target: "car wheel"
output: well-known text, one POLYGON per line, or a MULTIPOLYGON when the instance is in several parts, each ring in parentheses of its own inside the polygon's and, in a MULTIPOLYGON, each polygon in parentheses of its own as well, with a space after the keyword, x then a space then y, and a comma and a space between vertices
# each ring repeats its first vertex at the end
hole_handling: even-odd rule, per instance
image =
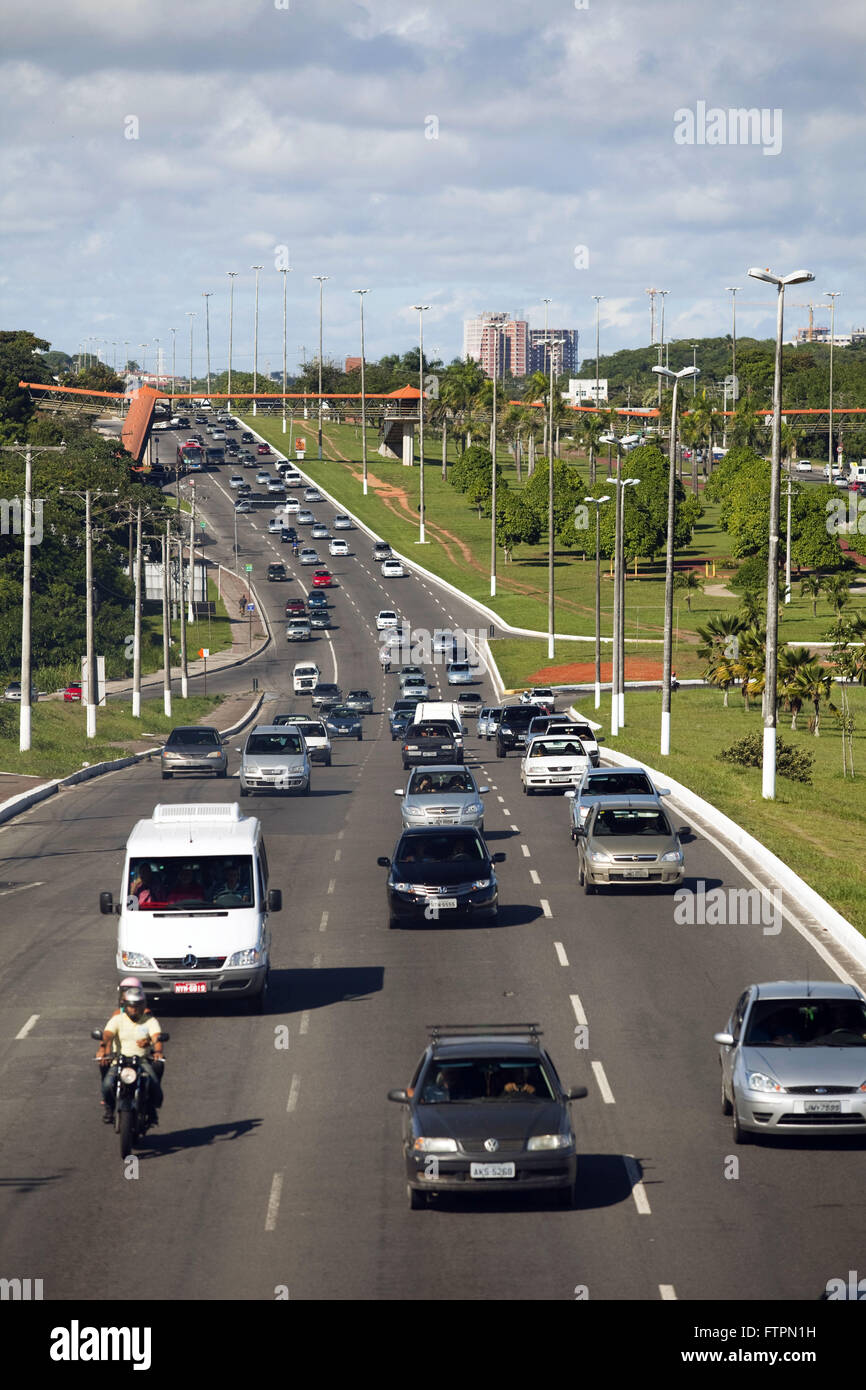
POLYGON ((581 872, 581 878, 584 894, 586 896, 591 896, 595 894, 596 890, 596 885, 592 884, 584 872, 581 872))
POLYGON ((163 780, 169 780, 172 778, 173 774, 169 772, 162 771, 161 776, 163 780))
POLYGON ((732 1104, 732 1118, 734 1143, 741 1146, 753 1143, 753 1135, 751 1131, 744 1129, 740 1121, 736 1106, 736 1099, 732 1104))
POLYGON ((415 1211, 427 1208, 427 1195, 407 1185, 407 1190, 409 1209, 415 1211))
POLYGON ((525 783, 523 783, 523 791, 525 795, 529 796, 534 794, 535 789, 530 787, 525 783))
POLYGON ((359 732, 357 736, 357 741, 362 741, 363 736, 361 731, 359 732))
POLYGON ((310 794, 311 786, 310 780, 309 779, 303 790, 302 795, 306 796, 310 794))
POLYGON ((410 765, 405 760, 403 763, 403 770, 408 770, 410 765))
POLYGON ((724 1081, 724 1071, 720 1066, 720 1076, 721 1104, 722 1114, 726 1116, 731 1116, 733 1108, 730 1101, 727 1096, 724 1081))
POLYGON ((506 754, 505 750, 497 743, 496 756, 501 759, 505 758, 506 754))
POLYGON ((222 779, 227 778, 227 767, 217 773, 217 776, 222 779))
POLYGON ((249 794, 247 788, 241 786, 239 789, 239 793, 240 797, 245 797, 249 794))
POLYGON ((332 764, 332 759, 330 753, 325 761, 325 766, 330 767, 332 764))

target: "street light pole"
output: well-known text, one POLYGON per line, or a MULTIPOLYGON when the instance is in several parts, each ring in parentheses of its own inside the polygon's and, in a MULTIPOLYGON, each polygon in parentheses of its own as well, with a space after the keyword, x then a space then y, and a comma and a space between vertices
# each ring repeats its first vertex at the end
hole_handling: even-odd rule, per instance
POLYGON ((165 533, 162 538, 162 597, 163 619, 163 682, 164 714, 170 718, 172 713, 172 701, 170 659, 170 620, 168 568, 170 557, 170 520, 167 519, 165 533))
POLYGON ((425 493, 423 427, 424 423, 423 354, 423 312, 430 309, 430 305, 413 305, 419 313, 419 445, 420 494, 419 501, 420 523, 419 544, 425 544, 425 493))
POLYGON ((831 470, 828 481, 832 481, 832 471, 834 463, 833 430, 833 367, 835 328, 835 300, 841 292, 832 292, 827 291, 823 294, 831 299, 830 342, 829 384, 829 422, 828 445, 828 461, 831 470))
POLYGON ((653 371, 673 381, 669 458, 669 477, 665 587, 665 612, 660 753, 664 756, 670 755, 672 647, 673 641, 673 594, 676 503, 676 459, 677 403, 679 380, 695 375, 695 367, 689 366, 676 373, 664 367, 653 367, 653 371))
POLYGON ((133 667, 132 714, 133 718, 140 718, 141 714, 141 613, 142 605, 141 596, 142 574, 142 504, 138 503, 137 510, 135 562, 134 567, 134 600, 133 667))
POLYGON ((600 618, 601 613, 600 596, 600 506, 611 499, 605 495, 599 498, 586 496, 583 502, 594 504, 596 510, 595 525, 596 541, 595 566, 595 709, 599 709, 601 698, 601 663, 600 618))
POLYGON ((189 348, 189 389, 190 407, 192 406, 193 390, 193 320, 197 315, 195 311, 187 311, 187 315, 190 319, 189 348))
MULTIPOLYGON (((553 401, 554 379, 554 354, 551 349, 549 358, 548 444, 548 461, 549 471, 548 494, 548 659, 553 661, 555 649, 554 636, 555 600, 554 571, 554 488, 553 401)), ((552 339, 545 337, 544 342, 545 351, 565 342, 565 339, 552 339)))
POLYGON ((258 321, 259 279, 259 272, 263 267, 259 265, 250 267, 256 272, 255 285, 254 333, 253 374, 253 406, 252 411, 253 415, 257 416, 257 402, 256 398, 257 386, 257 355, 258 321))
POLYGON ((605 297, 601 295, 593 295, 592 297, 596 303, 596 365, 594 402, 596 411, 599 409, 599 355, 600 333, 600 301, 605 297))
POLYGON ((209 400, 211 393, 211 376, 210 353, 209 322, 209 300, 213 292, 203 292, 202 297, 205 297, 206 311, 206 362, 207 394, 209 400))
POLYGON ((283 390, 282 413, 282 431, 284 435, 287 429, 286 412, 287 372, 287 278, 290 268, 283 267, 279 269, 283 277, 283 390))
POLYGON ((775 350, 768 563, 765 678, 763 700, 763 724, 762 795, 764 799, 775 799, 776 758, 778 603, 778 575, 781 432, 782 350, 784 307, 784 290, 787 285, 812 281, 815 275, 804 270, 780 277, 754 266, 748 270, 749 276, 775 285, 777 289, 777 333, 775 350))
POLYGON ((323 456, 322 371, 323 341, 323 284, 331 277, 325 276, 315 276, 320 286, 319 320, 318 384, 318 431, 317 436, 318 458, 321 462, 323 456))
POLYGON ((367 497, 368 489, 368 474, 366 428, 365 366, 364 304, 364 295, 369 293, 369 289, 359 289, 354 292, 359 295, 360 319, 361 353, 361 396, 362 422, 362 455, 363 495, 367 497))
POLYGON ((170 331, 172 335, 172 385, 171 389, 172 401, 172 410, 174 407, 174 398, 176 387, 176 329, 171 327, 170 331))
POLYGON ((498 381, 498 359, 499 325, 497 324, 494 331, 493 383, 492 412, 492 437, 491 444, 492 464, 491 487, 491 561, 490 592, 492 598, 496 596, 496 558, 497 524, 496 511, 497 501, 496 458, 496 397, 498 381))
POLYGON ((233 306, 234 280, 239 272, 226 272, 230 280, 230 303, 229 326, 229 346, 228 359, 227 410, 231 413, 232 405, 232 351, 233 329, 233 306))

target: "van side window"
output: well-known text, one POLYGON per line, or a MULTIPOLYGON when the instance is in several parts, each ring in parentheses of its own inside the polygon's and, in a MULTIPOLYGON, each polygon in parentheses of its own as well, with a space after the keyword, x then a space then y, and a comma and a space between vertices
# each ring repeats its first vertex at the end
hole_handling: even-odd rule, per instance
POLYGON ((266 872, 263 868, 262 860, 258 855, 256 861, 257 869, 258 891, 258 900, 260 904, 266 903, 267 896, 266 893, 266 885, 267 881, 266 872))

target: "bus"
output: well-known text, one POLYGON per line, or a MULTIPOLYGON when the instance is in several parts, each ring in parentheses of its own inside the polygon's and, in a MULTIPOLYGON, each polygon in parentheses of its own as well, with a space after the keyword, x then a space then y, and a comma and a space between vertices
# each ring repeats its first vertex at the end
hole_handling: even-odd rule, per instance
POLYGON ((193 440, 178 446, 176 459, 178 472, 182 470, 202 471, 204 465, 204 452, 202 446, 193 440))

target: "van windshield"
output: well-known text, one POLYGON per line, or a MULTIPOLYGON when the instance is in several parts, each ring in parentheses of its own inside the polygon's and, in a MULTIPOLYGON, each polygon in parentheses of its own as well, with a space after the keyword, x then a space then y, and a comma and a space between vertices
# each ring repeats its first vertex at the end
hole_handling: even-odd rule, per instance
POLYGON ((171 857, 153 856, 130 859, 126 899, 127 910, 181 910, 212 905, 220 908, 251 907, 255 899, 253 864, 251 856, 225 855, 205 856, 198 855, 171 857))

